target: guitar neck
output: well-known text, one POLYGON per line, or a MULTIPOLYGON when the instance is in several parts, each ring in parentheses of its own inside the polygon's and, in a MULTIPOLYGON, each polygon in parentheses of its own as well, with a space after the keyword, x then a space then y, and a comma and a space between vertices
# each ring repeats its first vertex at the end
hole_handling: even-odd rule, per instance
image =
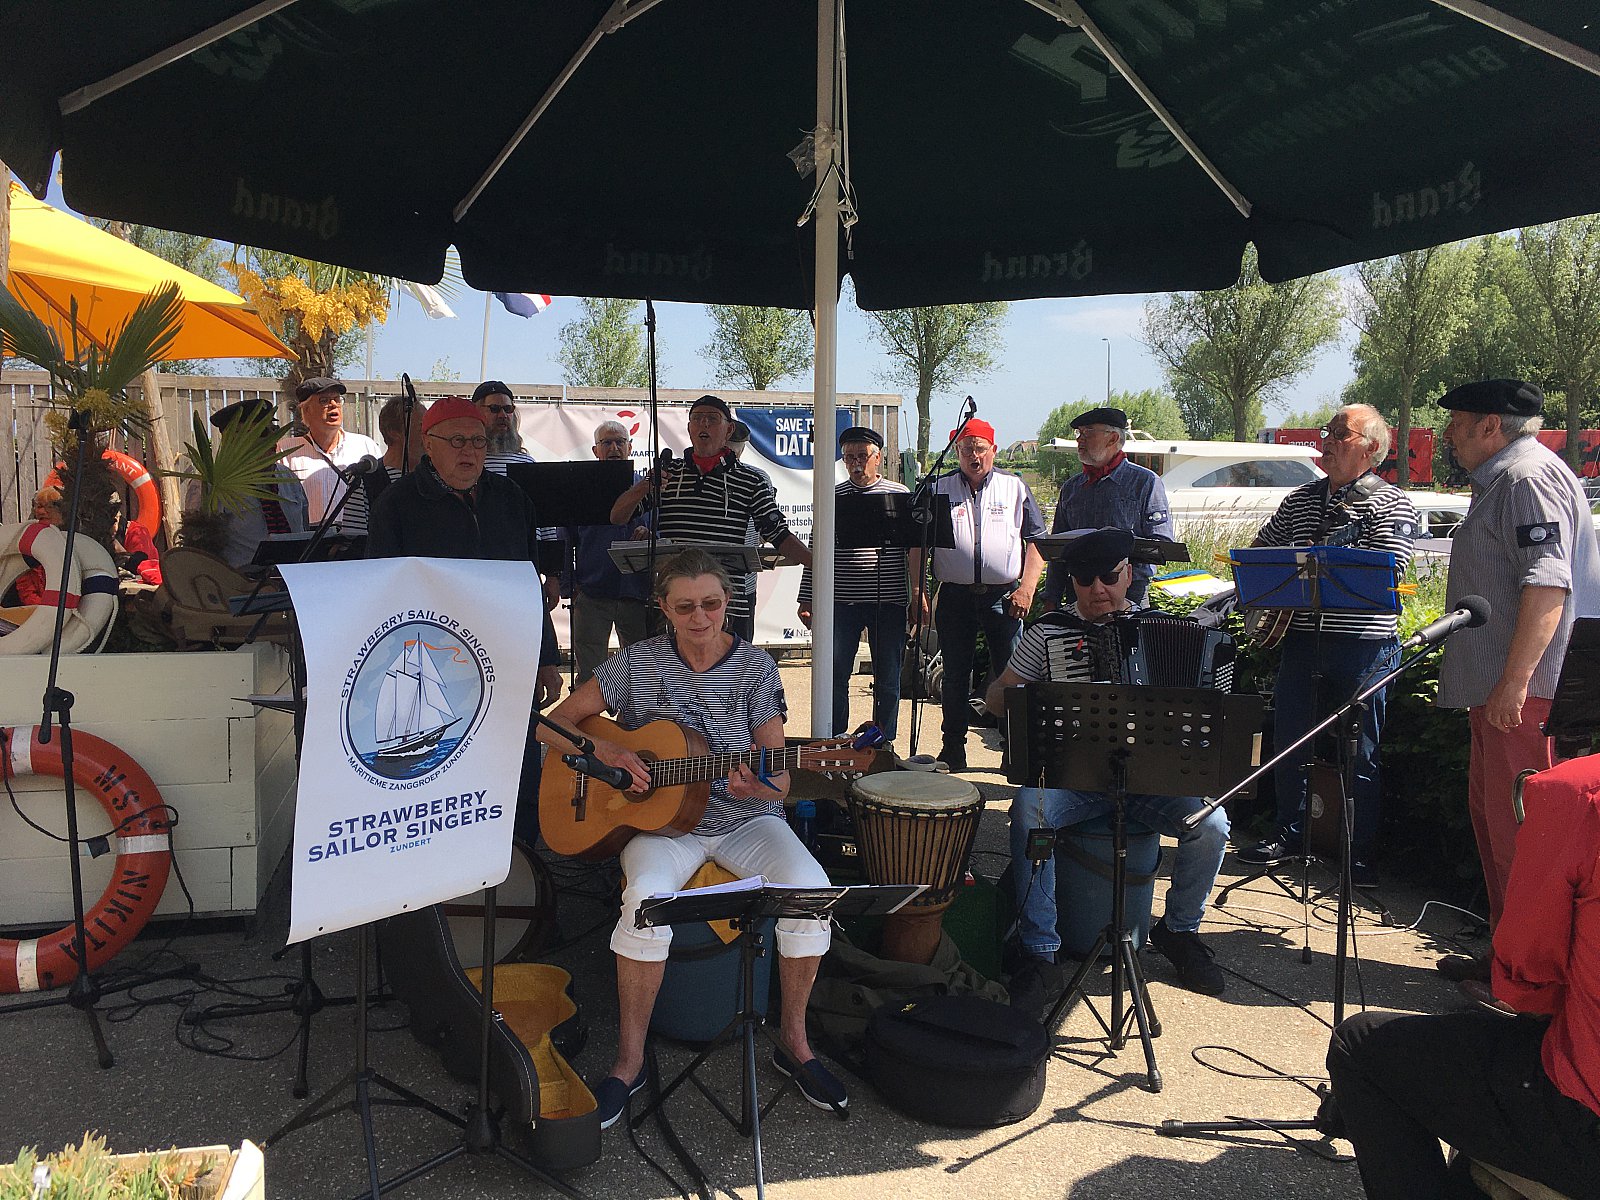
MULTIPOLYGON (((759 771, 763 751, 759 748, 744 752, 731 752, 684 758, 656 760, 650 763, 652 782, 655 786, 668 786, 697 782, 727 779, 740 764, 759 771)), ((802 746, 766 750, 768 771, 772 773, 791 769, 799 764, 802 746)))

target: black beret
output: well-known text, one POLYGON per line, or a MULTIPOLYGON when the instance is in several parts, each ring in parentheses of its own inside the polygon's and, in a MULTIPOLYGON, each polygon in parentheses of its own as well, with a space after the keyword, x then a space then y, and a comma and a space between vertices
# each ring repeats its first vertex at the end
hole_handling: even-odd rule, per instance
POLYGON ((498 380, 486 380, 478 385, 472 394, 471 401, 476 404, 491 396, 502 395, 510 399, 515 399, 508 385, 498 380))
POLYGON ((852 426, 843 431, 839 437, 840 446, 850 442, 864 442, 869 443, 880 449, 884 447, 884 439, 879 433, 869 427, 859 426, 852 426))
POLYGON ((209 419, 212 426, 219 431, 224 431, 234 422, 245 419, 259 419, 263 415, 270 418, 275 416, 275 405, 269 400, 260 397, 256 397, 235 402, 217 410, 209 419))
POLYGON ((691 412, 698 408, 707 407, 714 408, 719 411, 730 421, 734 420, 733 413, 725 401, 718 396, 706 394, 695 400, 690 407, 691 412))
POLYGON ((1106 527, 1085 534, 1075 539, 1066 547, 1061 560, 1071 574, 1083 576, 1104 574, 1111 571, 1132 555, 1135 541, 1131 531, 1110 527, 1106 527))
POLYGON ((344 394, 347 390, 345 385, 336 379, 329 377, 314 377, 303 380, 295 389, 297 401, 303 402, 318 394, 331 390, 344 394))
POLYGON ((1126 432, 1129 426, 1127 415, 1124 411, 1113 407, 1098 407, 1080 414, 1071 420, 1070 425, 1075 429, 1093 425, 1104 425, 1126 432))
POLYGON ((1544 401, 1542 390, 1535 384, 1513 379, 1495 379, 1462 384, 1449 392, 1438 402, 1443 408, 1461 411, 1528 417, 1540 415, 1544 401))

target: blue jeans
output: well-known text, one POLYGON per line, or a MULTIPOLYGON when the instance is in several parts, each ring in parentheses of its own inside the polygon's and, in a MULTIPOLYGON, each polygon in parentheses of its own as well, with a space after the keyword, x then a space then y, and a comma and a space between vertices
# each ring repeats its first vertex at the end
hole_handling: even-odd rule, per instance
MULTIPOLYGON (((1399 650, 1396 638, 1363 638, 1348 634, 1321 634, 1319 655, 1317 634, 1293 629, 1285 637, 1274 696, 1274 746, 1278 753, 1369 684, 1372 678, 1392 669, 1399 650), (1323 677, 1321 697, 1315 694, 1310 679, 1319 666, 1323 677)), ((1386 688, 1369 699, 1360 734, 1355 773, 1352 839, 1355 861, 1369 861, 1376 840, 1381 804, 1381 781, 1378 749, 1386 710, 1386 688)), ((1312 752, 1313 742, 1274 769, 1278 827, 1297 844, 1306 797, 1305 765, 1312 752)))
POLYGON ((942 700, 944 745, 963 749, 972 713, 969 702, 978 633, 982 630, 988 643, 991 669, 996 676, 1004 669, 1021 635, 1022 622, 1006 614, 1007 605, 1015 584, 991 588, 981 595, 964 585, 941 583, 934 616, 944 668, 942 700))
POLYGON ((835 608, 835 634, 833 676, 832 731, 837 737, 849 729, 849 686, 861 634, 866 633, 873 666, 873 719, 887 740, 893 740, 897 730, 898 707, 901 693, 901 673, 907 635, 907 609, 904 604, 836 603, 835 608))
MULTIPOLYGON (((1061 944, 1056 928, 1057 908, 1054 859, 1044 861, 1035 877, 1027 857, 1027 834, 1032 827, 1056 829, 1111 814, 1114 806, 1112 798, 1102 793, 1021 787, 1012 802, 1010 828, 1013 874, 1022 946, 1028 953, 1041 956, 1057 952, 1061 944)), ((1158 833, 1178 838, 1166 900, 1165 925, 1176 933, 1197 931, 1205 911, 1205 903, 1222 863, 1230 828, 1226 810, 1217 807, 1194 831, 1183 828, 1180 820, 1202 808, 1201 798, 1130 794, 1126 799, 1126 818, 1158 833)))

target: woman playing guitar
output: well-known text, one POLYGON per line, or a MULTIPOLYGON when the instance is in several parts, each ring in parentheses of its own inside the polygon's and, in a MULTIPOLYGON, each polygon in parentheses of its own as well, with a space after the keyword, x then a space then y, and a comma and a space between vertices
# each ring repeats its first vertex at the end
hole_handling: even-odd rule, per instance
MULTIPOLYGON (((555 724, 570 728, 609 710, 625 730, 637 729, 651 721, 671 720, 700 734, 713 754, 783 749, 786 702, 777 667, 770 655, 723 629, 731 583, 717 561, 702 551, 687 551, 665 562, 658 570, 654 594, 671 632, 626 647, 605 661, 591 678, 548 715, 555 724)), ((617 1121, 645 1079, 645 1035, 665 969, 672 928, 635 928, 634 917, 642 898, 680 889, 708 859, 741 877, 763 875, 776 884, 826 887, 829 879, 783 819, 782 801, 791 786, 787 771, 753 769, 740 761, 727 779, 714 782, 703 816, 691 832, 678 836, 639 832, 621 849, 620 860, 626 878, 621 917, 610 940, 617 957, 619 1036, 616 1059, 607 1078, 595 1090, 603 1128, 617 1121)), ((805 1098, 817 1107, 838 1111, 849 1103, 844 1088, 811 1052, 804 1027, 807 1001, 830 936, 829 925, 813 920, 785 920, 777 922, 783 1050, 774 1055, 774 1066, 797 1079, 805 1098)), ((649 791, 650 769, 642 757, 615 740, 595 736, 594 757, 633 776, 632 794, 649 791)), ((542 724, 538 735, 560 755, 577 748, 542 724)))

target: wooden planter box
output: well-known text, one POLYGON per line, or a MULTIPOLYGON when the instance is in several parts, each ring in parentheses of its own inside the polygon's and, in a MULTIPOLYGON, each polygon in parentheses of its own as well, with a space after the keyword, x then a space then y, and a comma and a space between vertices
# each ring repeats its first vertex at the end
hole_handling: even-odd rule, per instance
MULTIPOLYGON (((253 913, 292 836, 296 771, 291 717, 246 703, 242 696, 288 691, 288 661, 280 647, 262 644, 233 651, 65 656, 61 661, 60 685, 74 694, 73 727, 107 740, 128 753, 149 773, 164 798, 180 814, 173 836, 179 862, 200 914, 253 913)), ((0 927, 65 925, 72 916, 69 866, 62 846, 21 822, 6 801, 0 800, 0 927)), ((47 656, 0 657, 0 727, 37 725, 48 665, 47 656)), ((56 778, 24 776, 10 780, 20 806, 36 823, 65 836, 64 792, 56 778)), ((83 837, 106 832, 112 824, 93 795, 79 788, 79 827, 83 837)), ((83 861, 85 904, 92 905, 106 883, 114 855, 83 861)), ((183 914, 188 906, 175 878, 168 881, 157 914, 183 914)))
MULTIPOLYGON (((261 1149, 246 1139, 236 1151, 225 1145, 179 1149, 174 1155, 180 1159, 226 1158, 227 1170, 211 1173, 192 1200, 265 1200, 264 1159, 261 1149)), ((114 1155, 118 1163, 136 1169, 155 1156, 157 1152, 114 1155)), ((174 1152, 163 1152, 172 1157, 174 1152)))

